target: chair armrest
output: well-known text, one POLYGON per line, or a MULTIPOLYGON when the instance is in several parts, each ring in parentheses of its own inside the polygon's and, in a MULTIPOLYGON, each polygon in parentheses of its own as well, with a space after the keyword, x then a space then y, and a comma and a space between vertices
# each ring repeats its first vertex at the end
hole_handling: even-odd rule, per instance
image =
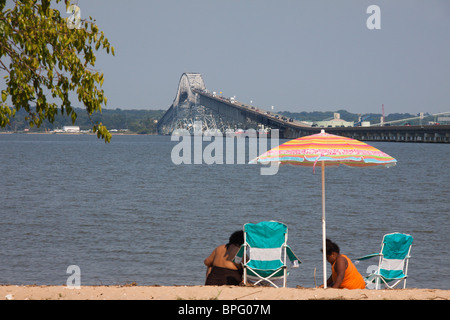
POLYGON ((358 261, 365 260, 375 257, 382 255, 381 253, 372 253, 374 254, 370 254, 359 258, 354 259, 358 261))
POLYGON ((244 264, 243 258, 244 252, 244 245, 245 247, 244 243, 243 246, 242 244, 239 250, 236 254, 232 261, 239 264, 239 263, 244 264))
POLYGON ((291 262, 291 266, 292 268, 296 268, 299 267, 299 264, 302 263, 298 257, 295 254, 289 246, 287 244, 286 249, 286 253, 288 257, 291 262))

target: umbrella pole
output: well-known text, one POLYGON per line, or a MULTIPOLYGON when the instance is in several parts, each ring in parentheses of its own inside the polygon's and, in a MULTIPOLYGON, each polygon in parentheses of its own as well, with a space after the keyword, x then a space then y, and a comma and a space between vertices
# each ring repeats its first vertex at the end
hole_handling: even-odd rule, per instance
POLYGON ((322 174, 322 242, 323 250, 322 248, 323 254, 323 278, 324 288, 327 288, 327 277, 326 272, 327 274, 326 261, 326 229, 325 208, 325 162, 321 160, 322 174))

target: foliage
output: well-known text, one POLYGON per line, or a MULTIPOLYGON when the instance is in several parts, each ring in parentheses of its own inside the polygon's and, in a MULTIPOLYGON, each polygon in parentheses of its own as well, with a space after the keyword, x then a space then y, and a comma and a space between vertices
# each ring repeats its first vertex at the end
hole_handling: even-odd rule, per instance
MULTIPOLYGON (((322 112, 318 111, 308 112, 293 112, 285 111, 278 113, 284 116, 302 121, 322 121, 326 119, 330 119, 334 117, 335 112, 340 114, 340 118, 346 121, 353 122, 358 121, 359 114, 351 113, 345 110, 339 110, 335 111, 330 111, 322 112)), ((385 121, 393 121, 408 118, 415 117, 415 115, 405 113, 401 114, 395 113, 386 116, 385 121)), ((363 114, 362 116, 373 122, 376 120, 379 120, 382 115, 380 114, 368 113, 370 114, 363 114)))
MULTIPOLYGON (((113 109, 103 109, 101 113, 96 113, 90 116, 80 108, 75 108, 75 112, 78 114, 77 123, 81 130, 88 130, 92 128, 91 123, 93 121, 102 123, 111 130, 126 131, 131 133, 146 134, 157 134, 156 124, 167 110, 123 110, 119 108, 113 109)), ((39 128, 36 127, 30 128, 28 122, 24 120, 27 111, 21 110, 16 113, 16 116, 11 118, 10 124, 5 126, 3 131, 16 132, 21 132, 28 128, 32 132, 39 132, 50 131, 72 125, 71 118, 66 115, 57 115, 52 123, 45 120, 39 128)), ((304 121, 321 121, 325 119, 333 117, 333 112, 322 112, 318 111, 308 112, 294 112, 284 111, 278 113, 289 118, 293 118, 304 121)), ((335 111, 341 114, 341 118, 347 121, 358 121, 358 115, 342 110, 335 111)), ((385 121, 391 121, 413 117, 415 116, 407 113, 402 114, 394 113, 387 116, 385 121)), ((371 115, 368 119, 374 121, 380 118, 382 114, 365 114, 364 116, 371 115)), ((419 120, 409 121, 410 124, 418 124, 419 120)))
MULTIPOLYGON (((5 80, 6 88, 1 90, 0 117, 0 127, 4 127, 10 124, 11 118, 20 110, 25 110, 25 119, 31 127, 40 127, 45 119, 52 124, 59 112, 68 116, 74 124, 78 116, 69 98, 70 93, 75 93, 79 101, 83 103, 89 118, 95 112, 101 112, 101 105, 106 105, 107 99, 102 88, 104 79, 103 74, 93 69, 96 59, 94 52, 101 48, 114 55, 114 49, 91 17, 86 21, 82 21, 81 28, 69 28, 67 20, 61 16, 59 10, 51 8, 51 0, 43 0, 39 2, 35 0, 12 0, 6 6, 6 0, 0 0, 0 71, 6 72, 5 80)), ((93 123, 93 131, 106 142, 110 141, 111 136, 106 127, 101 122, 93 123)), ((66 0, 66 7, 71 4, 66 0)), ((56 0, 57 4, 62 0, 56 0)))
MULTIPOLYGON (((77 124, 81 130, 87 130, 92 129, 91 121, 100 122, 109 128, 110 131, 115 129, 119 131, 125 131, 142 134, 156 134, 156 124, 165 112, 165 110, 123 110, 118 108, 113 110, 104 108, 101 113, 94 114, 90 117, 80 108, 75 108, 75 112, 79 115, 77 119, 77 124)), ((37 127, 29 128, 28 122, 23 119, 26 115, 26 111, 20 109, 11 120, 10 124, 4 127, 3 131, 21 132, 28 128, 32 132, 39 132, 50 131, 72 125, 71 119, 66 115, 57 115, 52 123, 46 120, 41 125, 38 129, 37 127)))

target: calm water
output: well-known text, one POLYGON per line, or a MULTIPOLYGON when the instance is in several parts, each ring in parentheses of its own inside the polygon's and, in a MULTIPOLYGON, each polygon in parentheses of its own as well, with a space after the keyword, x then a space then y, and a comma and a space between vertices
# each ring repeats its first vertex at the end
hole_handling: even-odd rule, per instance
MULTIPOLYGON (((288 279, 288 286, 314 287, 314 268, 318 284, 322 284, 321 235, 321 180, 320 169, 313 175, 312 168, 283 166, 275 176, 261 176, 258 165, 173 165, 170 152, 176 143, 164 136, 114 136, 109 146, 91 135, 13 135, 1 134, 0 139, 0 284, 65 284, 68 276, 65 271, 69 265, 78 265, 81 270, 81 285, 120 284, 135 282, 139 285, 199 285, 204 283, 205 269, 203 261, 217 245, 226 243, 231 233, 242 228, 243 223, 270 220, 282 221, 289 226, 289 243, 304 264, 292 271, 288 279)), ((341 252, 352 258, 379 251, 382 235, 393 232, 410 233, 414 238, 407 287, 450 289, 449 207, 450 146, 441 144, 370 143, 398 159, 398 165, 389 169, 358 169, 343 167, 328 169, 326 175, 327 235, 341 246, 341 252)), ((375 260, 356 265, 362 275, 375 260)))

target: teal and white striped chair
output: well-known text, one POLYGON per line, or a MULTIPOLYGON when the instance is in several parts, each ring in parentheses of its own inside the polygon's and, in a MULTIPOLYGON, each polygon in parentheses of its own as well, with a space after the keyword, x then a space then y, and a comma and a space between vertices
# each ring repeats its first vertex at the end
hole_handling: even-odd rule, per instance
POLYGON ((411 235, 399 233, 393 233, 384 235, 381 248, 381 252, 364 256, 355 260, 364 260, 379 256, 379 261, 378 270, 366 277, 366 284, 375 283, 375 288, 380 289, 380 280, 387 286, 385 287, 392 289, 402 281, 404 281, 404 288, 406 288, 406 281, 411 249, 413 238, 411 235))
POLYGON ((249 223, 244 225, 244 243, 234 259, 235 263, 242 263, 243 267, 243 280, 246 285, 250 280, 253 284, 272 285, 278 288, 282 280, 282 286, 286 288, 286 282, 288 274, 286 260, 288 259, 293 263, 291 267, 295 268, 299 266, 300 261, 287 244, 288 230, 286 225, 282 223, 274 221, 266 221, 255 224, 249 223))

